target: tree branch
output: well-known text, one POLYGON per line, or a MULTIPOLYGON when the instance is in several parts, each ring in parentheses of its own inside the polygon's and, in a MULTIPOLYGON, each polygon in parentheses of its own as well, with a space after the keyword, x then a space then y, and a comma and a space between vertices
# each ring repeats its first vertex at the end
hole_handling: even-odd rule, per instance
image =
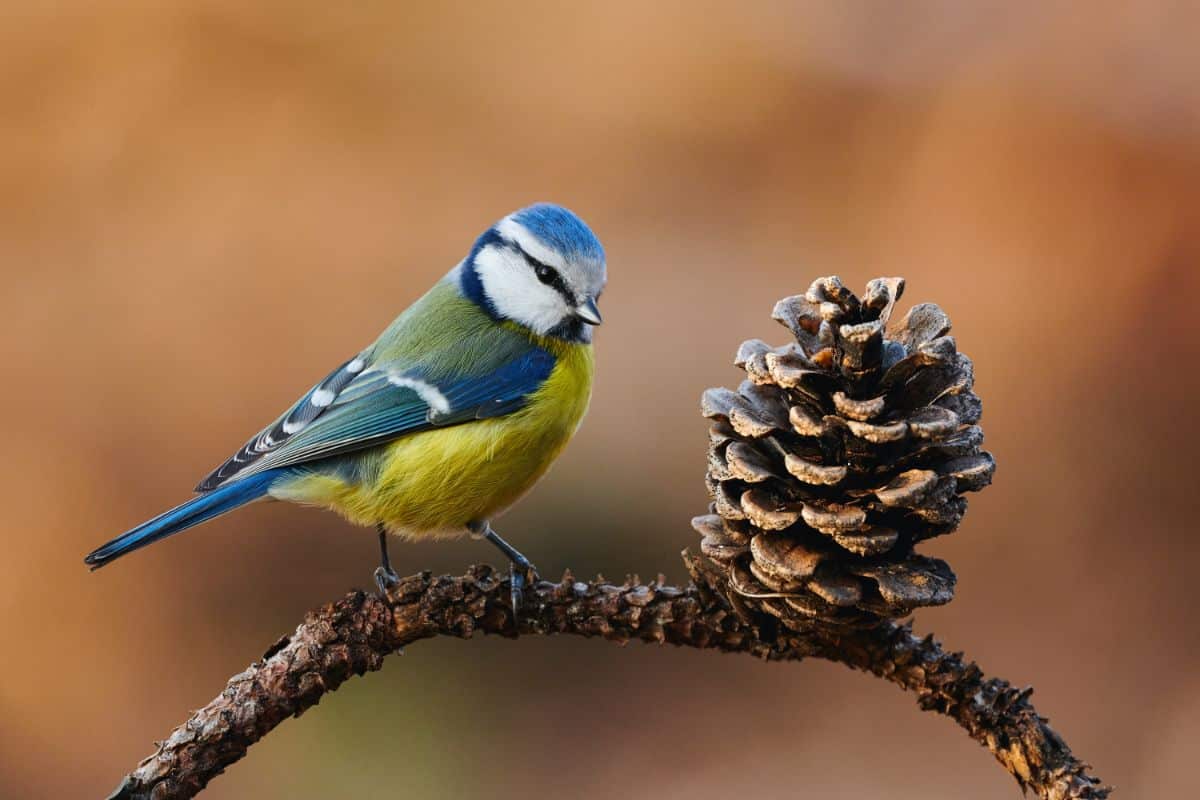
POLYGON ((539 581, 527 590, 518 623, 514 625, 507 582, 488 566, 473 567, 462 577, 418 575, 405 578, 384 598, 357 592, 309 613, 294 633, 281 639, 244 672, 231 678, 223 692, 179 727, 121 783, 109 800, 169 800, 193 797, 228 766, 243 758, 249 747, 290 716, 298 716, 352 676, 379 669, 386 656, 417 640, 443 635, 467 638, 477 631, 505 636, 571 634, 623 642, 634 640, 749 654, 769 660, 798 660, 808 655, 826 658, 882 677, 916 694, 919 706, 951 717, 991 751, 1021 785, 1050 800, 1105 798, 1109 792, 1027 702, 1031 690, 1014 690, 1005 680, 985 679, 980 669, 957 654, 946 654, 932 637, 915 638, 909 626, 887 622, 871 629, 819 629, 800 635, 766 618, 755 619, 731 607, 721 593, 719 579, 700 561, 684 554, 694 582, 685 588, 667 586, 662 578, 647 585, 634 578, 619 586, 603 582, 578 582, 568 572, 559 583, 539 581))

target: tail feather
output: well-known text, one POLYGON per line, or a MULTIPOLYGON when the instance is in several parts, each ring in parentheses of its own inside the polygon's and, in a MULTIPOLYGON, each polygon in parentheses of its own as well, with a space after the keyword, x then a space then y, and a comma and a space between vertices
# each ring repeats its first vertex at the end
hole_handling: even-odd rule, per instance
POLYGON ((250 476, 224 485, 208 493, 200 495, 139 525, 98 548, 84 558, 85 563, 97 569, 124 555, 223 514, 266 495, 271 485, 279 475, 279 470, 272 470, 250 476))

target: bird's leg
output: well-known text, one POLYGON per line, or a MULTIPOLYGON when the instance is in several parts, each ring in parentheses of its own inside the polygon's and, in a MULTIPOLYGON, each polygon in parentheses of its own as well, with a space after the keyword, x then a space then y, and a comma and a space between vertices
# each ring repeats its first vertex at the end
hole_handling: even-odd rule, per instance
POLYGON ((381 594, 386 595, 389 589, 399 584, 399 576, 391 567, 388 550, 387 533, 386 529, 381 523, 377 528, 379 542, 381 563, 374 573, 375 582, 381 594))
POLYGON ((536 578, 537 572, 533 564, 519 551, 496 533, 491 527, 488 521, 468 523, 468 529, 473 535, 487 540, 500 550, 510 561, 510 577, 511 599, 515 622, 517 612, 520 606, 524 588, 528 581, 536 578))

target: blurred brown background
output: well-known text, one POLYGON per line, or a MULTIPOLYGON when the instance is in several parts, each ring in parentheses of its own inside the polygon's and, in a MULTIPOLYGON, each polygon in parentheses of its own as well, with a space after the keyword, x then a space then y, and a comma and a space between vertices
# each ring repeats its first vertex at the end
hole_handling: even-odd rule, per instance
MULTIPOLYGON (((606 243, 611 272, 592 415, 554 474, 499 528, 546 570, 683 575, 677 552, 696 543, 687 519, 705 508, 701 389, 739 380, 730 359, 742 338, 786 336, 768 317, 774 300, 834 273, 856 288, 879 273, 908 277, 906 303, 935 299, 951 312, 960 346, 974 358, 997 475, 956 535, 930 544, 959 574, 958 600, 916 620, 996 674, 1037 687, 1035 700, 1082 757, 1131 797, 1186 793, 1200 736, 1195 475, 1200 235, 1200 13, 1189 3, 957 3, 409 5, 202 1, 9 3, 0 14, 0 337, 6 370, 0 606, 5 656, 0 691, 0 797, 102 797, 168 731, 314 606, 370 581, 375 537, 328 514, 260 504, 90 575, 79 560, 95 544, 186 497, 192 484, 335 363, 355 351, 465 253, 477 232, 514 207, 549 198, 578 210, 606 243)), ((576 640, 425 642, 281 728, 211 787, 206 798, 519 797, 534 788, 580 797, 718 798, 753 789, 763 796, 1017 798, 1014 782, 959 730, 886 684, 829 664, 768 665, 741 658, 576 640)), ((401 570, 455 570, 495 554, 472 542, 394 548, 401 570)))

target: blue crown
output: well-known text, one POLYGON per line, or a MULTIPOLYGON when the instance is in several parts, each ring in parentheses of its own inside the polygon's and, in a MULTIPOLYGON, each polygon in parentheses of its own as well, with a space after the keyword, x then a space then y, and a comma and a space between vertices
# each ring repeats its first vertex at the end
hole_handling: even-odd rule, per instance
POLYGON ((512 214, 513 219, 522 225, 549 247, 560 253, 569 260, 581 260, 604 263, 605 255, 602 245, 587 225, 575 214, 564 207, 549 203, 537 203, 512 214))

